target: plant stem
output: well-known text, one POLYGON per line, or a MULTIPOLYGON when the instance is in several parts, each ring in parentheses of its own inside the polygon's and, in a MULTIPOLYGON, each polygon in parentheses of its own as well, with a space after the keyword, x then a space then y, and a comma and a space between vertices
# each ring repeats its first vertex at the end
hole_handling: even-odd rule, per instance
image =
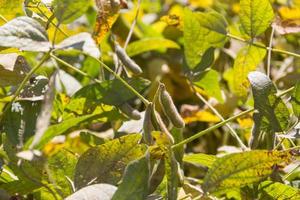
MULTIPOLYGON (((147 106, 151 103, 146 99, 138 92, 131 86, 121 77, 117 74, 105 64, 101 61, 98 59, 91 56, 90 57, 94 59, 108 71, 113 74, 116 78, 117 79, 121 81, 124 85, 126 87, 131 91, 139 98, 140 98, 143 103, 147 106)), ((92 79, 96 82, 99 83, 101 83, 101 81, 97 79, 90 77, 88 74, 73 66, 68 63, 57 57, 51 53, 51 57, 67 67, 68 67, 74 70, 84 76, 88 77, 92 79)), ((88 54, 84 54, 84 55, 89 56, 88 54)))
POLYGON ((273 26, 272 28, 271 34, 270 37, 269 44, 268 48, 269 47, 268 51, 267 64, 267 76, 270 77, 271 67, 271 61, 272 49, 271 51, 272 47, 274 34, 275 30, 273 26))
POLYGON ((215 126, 209 127, 209 128, 199 132, 189 138, 186 139, 172 146, 172 149, 174 149, 182 146, 183 145, 188 143, 210 132, 217 129, 218 128, 240 117, 250 113, 254 111, 255 109, 253 108, 248 110, 247 110, 238 114, 223 121, 214 125, 215 126))
MULTIPOLYGON (((188 143, 210 132, 215 130, 220 127, 227 124, 227 123, 232 121, 240 117, 250 113, 256 110, 254 109, 256 108, 251 108, 234 116, 227 119, 221 122, 214 125, 215 126, 210 127, 207 129, 199 132, 189 138, 186 139, 174 145, 172 145, 172 149, 174 149, 182 146, 183 145, 188 143)), ((277 95, 275 96, 280 97, 292 91, 294 87, 292 87, 282 92, 277 94, 277 95)))
MULTIPOLYGON (((210 108, 219 119, 221 119, 221 121, 225 121, 225 120, 221 114, 205 99, 202 95, 197 92, 194 85, 191 80, 188 80, 189 83, 194 93, 204 104, 210 108)), ((247 147, 242 141, 236 132, 229 124, 225 124, 226 126, 229 130, 231 134, 237 141, 242 149, 245 150, 247 149, 247 147)))
POLYGON ((0 19, 4 21, 6 24, 8 21, 5 17, 0 14, 0 19))
POLYGON ((229 33, 228 32, 226 36, 231 38, 242 42, 251 44, 257 47, 272 51, 273 52, 289 55, 295 57, 300 58, 300 54, 295 53, 287 51, 274 48, 268 47, 265 46, 259 43, 249 41, 243 38, 233 35, 229 33))

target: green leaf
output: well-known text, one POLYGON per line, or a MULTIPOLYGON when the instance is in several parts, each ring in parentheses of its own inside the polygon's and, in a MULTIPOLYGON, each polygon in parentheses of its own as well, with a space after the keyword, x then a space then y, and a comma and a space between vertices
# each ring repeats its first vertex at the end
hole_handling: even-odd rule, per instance
POLYGON ((221 90, 219 84, 219 74, 217 71, 213 70, 209 70, 209 71, 204 72, 199 75, 196 80, 193 80, 193 83, 197 86, 203 89, 210 97, 214 97, 221 103, 225 102, 224 101, 222 97, 221 90))
POLYGON ((111 200, 117 188, 115 186, 107 184, 95 184, 83 188, 79 190, 70 196, 65 199, 66 200, 90 200, 88 199, 95 200, 111 200))
POLYGON ((38 185, 35 183, 23 180, 15 180, 4 184, 0 183, 0 188, 4 190, 10 194, 11 195, 15 195, 16 193, 20 195, 23 195, 28 194, 41 187, 42 186, 38 185))
POLYGON ((72 128, 77 127, 82 123, 88 121, 88 120, 92 120, 99 117, 99 114, 96 113, 96 114, 85 115, 80 117, 76 117, 68 119, 59 124, 56 124, 49 127, 42 137, 40 141, 35 147, 37 149, 42 149, 50 140, 56 136, 64 134, 66 132, 72 128))
MULTIPOLYGON (((84 14, 88 9, 91 4, 91 1, 89 0, 81 1, 83 0, 55 0, 52 2, 53 12, 58 21, 65 24, 70 23, 84 14)), ((106 11, 101 11, 104 12, 106 11)))
POLYGON ((1 87, 16 85, 22 82, 26 75, 29 72, 30 68, 25 58, 15 53, 10 53, 12 54, 0 54, 0 86, 3 86, 1 87))
POLYGON ((77 161, 77 157, 72 153, 66 150, 62 149, 57 153, 48 158, 48 172, 49 180, 57 186, 59 186, 59 188, 63 197, 67 197, 68 195, 72 194, 72 188, 67 178, 73 180, 73 178, 77 161))
POLYGON ((17 17, 0 27, 0 47, 4 47, 11 48, 11 47, 26 51, 45 52, 49 51, 51 46, 49 42, 46 30, 42 27, 40 23, 33 19, 28 17, 17 17))
POLYGON ((84 32, 77 34, 67 38, 57 45, 56 48, 59 49, 66 51, 83 52, 93 57, 98 58, 100 57, 100 51, 97 46, 90 33, 84 32))
POLYGON ((290 151, 277 151, 255 150, 256 151, 251 151, 239 153, 233 153, 217 159, 209 170, 204 179, 203 188, 204 192, 214 192, 236 187, 241 187, 245 185, 258 182, 269 176, 273 171, 273 166, 278 165, 283 166, 291 161, 292 156, 290 151))
POLYGON ((131 162, 129 164, 126 168, 124 174, 122 181, 112 199, 113 200, 137 200, 146 199, 146 198, 148 194, 149 183, 150 173, 150 161, 148 157, 148 155, 146 155, 139 159, 131 162))
POLYGON ((205 166, 209 168, 212 166, 213 162, 217 159, 216 156, 212 155, 209 155, 201 153, 196 153, 198 154, 189 154, 184 156, 183 161, 185 162, 194 164, 199 165, 205 166))
POLYGON ((146 52, 154 50, 159 50, 167 48, 172 48, 179 49, 180 47, 179 45, 171 40, 170 40, 163 38, 146 38, 130 43, 126 49, 127 53, 130 57, 133 56, 146 52))
POLYGON ((1 125, 3 127, 3 131, 6 133, 9 140, 13 145, 17 145, 21 147, 35 132, 37 115, 39 114, 41 107, 41 101, 34 102, 30 101, 17 101, 13 103, 11 108, 6 112, 3 118, 1 125))
POLYGON ((297 188, 292 187, 279 182, 265 181, 259 185, 259 199, 270 200, 275 200, 273 199, 282 200, 296 200, 300 199, 300 190, 297 188))
POLYGON ((211 47, 221 47, 225 44, 227 31, 226 29, 227 23, 223 16, 214 11, 210 11, 206 13, 198 12, 193 13, 193 12, 186 8, 184 11, 184 48, 185 58, 188 65, 190 69, 194 69, 200 62, 204 53, 211 47))
POLYGON ((240 13, 241 25, 242 30, 249 36, 253 38, 263 33, 268 28, 274 17, 272 6, 270 2, 270 0, 241 0, 240 3, 240 7, 241 9, 239 13, 240 13))
POLYGON ((274 135, 275 132, 281 132, 287 129, 289 121, 289 111, 286 105, 281 98, 276 96, 277 90, 275 86, 269 78, 264 74, 260 72, 251 72, 248 76, 252 89, 253 96, 254 100, 254 106, 257 111, 253 114, 254 124, 254 129, 253 127, 250 143, 251 148, 257 147, 259 140, 261 131, 268 132, 267 143, 269 144, 269 148, 272 148, 273 145, 274 135))
POLYGON ((141 139, 141 134, 132 134, 119 138, 115 139, 104 144, 90 149, 81 156, 76 166, 75 179, 75 184, 76 188, 80 188, 84 187, 90 183, 102 183, 117 184, 120 180, 124 171, 125 167, 132 161, 137 159, 143 156, 146 150, 146 145, 138 144, 141 139))
POLYGON ((294 114, 299 118, 300 118, 300 81, 298 81, 294 88, 291 101, 293 109, 294 114))
POLYGON ((242 97, 246 97, 249 86, 250 85, 248 80, 247 79, 248 73, 255 70, 260 62, 262 61, 265 56, 267 50, 250 45, 241 49, 238 54, 234 62, 233 71, 234 75, 233 84, 233 91, 237 96, 242 97))
MULTIPOLYGON (((92 108, 102 103, 109 105, 113 105, 118 106, 123 104, 129 100, 134 98, 135 94, 126 87, 125 87, 123 83, 117 79, 113 79, 115 80, 110 80, 102 82, 101 84, 97 83, 84 87, 75 93, 72 98, 69 104, 67 109, 77 108, 79 102, 83 106, 82 110, 87 110, 92 108)), ((139 78, 133 78, 125 80, 140 93, 143 90, 148 86, 150 82, 148 80, 139 78)))

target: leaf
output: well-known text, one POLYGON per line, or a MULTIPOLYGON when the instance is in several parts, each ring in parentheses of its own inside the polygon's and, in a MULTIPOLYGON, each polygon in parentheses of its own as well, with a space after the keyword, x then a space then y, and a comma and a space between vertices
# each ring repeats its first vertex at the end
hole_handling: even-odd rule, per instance
POLYGON ((61 24, 62 23, 66 24, 70 23, 84 14, 88 9, 91 4, 91 1, 89 0, 81 1, 83 0, 53 0, 51 5, 55 16, 61 24))
POLYGON ((251 151, 239 153, 233 153, 217 159, 209 170, 204 179, 203 186, 203 190, 207 192, 214 192, 236 187, 241 187, 245 185, 255 183, 260 181, 269 176, 273 171, 273 166, 284 166, 292 161, 292 156, 290 151, 277 151, 255 150, 256 151, 251 151))
POLYGON ((141 139, 141 134, 132 134, 119 138, 115 139, 104 144, 90 149, 87 151, 80 157, 76 166, 75 177, 75 186, 79 189, 91 183, 102 183, 117 184, 120 180, 122 176, 124 170, 128 163, 139 158, 143 156, 146 150, 146 146, 138 143, 141 139))
MULTIPOLYGON (((0 12, 2 16, 3 16, 8 20, 12 19, 13 18, 18 15, 22 15, 23 13, 22 5, 23 1, 24 0, 13 0, 15 1, 7 0, 0 0, 0 12)), ((0 23, 1 25, 1 21, 0 23)))
POLYGON ((82 123, 86 121, 91 120, 97 117, 99 117, 99 114, 92 114, 88 115, 83 115, 85 116, 71 118, 62 122, 63 123, 53 125, 49 127, 43 135, 41 139, 37 145, 34 147, 37 149, 42 149, 50 140, 56 136, 63 134, 69 130, 70 129, 76 127, 82 123))
POLYGON ((247 78, 249 72, 256 70, 258 64, 262 61, 265 56, 266 52, 266 50, 264 49, 249 45, 241 49, 238 54, 234 62, 233 71, 234 75, 233 84, 233 91, 237 96, 241 97, 245 97, 247 94, 248 89, 250 84, 247 78))
POLYGON ((0 86, 4 87, 9 86, 16 85, 22 82, 26 75, 29 72, 30 68, 25 58, 15 53, 10 53, 12 54, 0 54, 0 86))
POLYGON ((33 19, 28 17, 17 17, 0 27, 0 47, 5 47, 9 48, 11 47, 18 48, 25 51, 45 52, 49 51, 51 46, 49 42, 46 30, 42 27, 40 23, 33 19))
POLYGON ((125 170, 124 175, 122 181, 112 199, 113 200, 139 200, 147 198, 149 185, 150 171, 150 161, 148 155, 147 155, 137 160, 135 160, 129 163, 125 170))
POLYGON ((110 1, 102 0, 96 0, 96 4, 98 9, 98 13, 96 23, 94 30, 93 37, 97 44, 100 44, 101 42, 104 38, 106 34, 110 30, 117 19, 119 15, 119 10, 125 6, 125 5, 122 4, 122 2, 114 0, 110 1))
POLYGON ((185 123, 188 124, 195 122, 213 122, 215 123, 220 121, 220 118, 208 111, 204 110, 199 110, 201 111, 193 112, 190 114, 192 115, 184 116, 184 118, 183 118, 185 123))
MULTIPOLYGON (((281 132, 285 130, 288 126, 289 120, 289 111, 286 105, 281 98, 276 96, 277 91, 275 86, 269 78, 264 74, 260 72, 251 72, 248 77, 251 84, 253 94, 254 102, 254 106, 257 111, 258 109, 259 118, 260 116, 263 126, 261 130, 277 132, 281 132)), ((257 126, 257 119, 255 122, 257 126)))
MULTIPOLYGON (((98 83, 86 86, 81 89, 74 94, 67 108, 68 109, 73 110, 72 108, 78 108, 79 102, 81 106, 81 110, 91 109, 96 106, 102 103, 109 105, 119 106, 123 104, 129 100, 134 98, 135 94, 126 87, 125 87, 123 83, 117 79, 112 80, 104 81, 100 84, 98 83)), ((132 78, 126 80, 129 84, 139 92, 143 91, 149 84, 148 80, 140 78, 132 78)))
POLYGON ((107 184, 95 184, 83 188, 79 190, 70 196, 65 199, 66 200, 110 200, 117 189, 115 186, 107 184))
POLYGON ((213 163, 217 158, 217 157, 213 155, 209 155, 201 153, 196 153, 198 154, 189 154, 184 156, 183 159, 184 162, 191 163, 193 164, 205 166, 209 168, 213 165, 213 163))
POLYGON ((300 118, 300 81, 298 81, 293 91, 291 102, 293 109, 294 114, 299 118, 300 118))
POLYGON ((17 101, 12 104, 12 105, 10 109, 6 112, 1 123, 2 128, 3 126, 3 130, 7 135, 7 136, 11 143, 16 146, 22 147, 25 142, 34 134, 37 116, 40 111, 41 105, 41 101, 34 102, 28 101, 17 101))
POLYGON ((280 182, 265 181, 259 185, 259 199, 270 200, 275 200, 273 199, 280 200, 295 200, 300 199, 300 190, 291 186, 280 183, 280 182))
POLYGON ((47 173, 48 171, 49 180, 57 186, 59 186, 59 189, 64 198, 65 197, 66 197, 72 193, 72 188, 67 178, 73 180, 73 178, 77 161, 77 157, 72 153, 66 150, 62 149, 60 151, 48 158, 47 173))
POLYGON ((209 71, 201 73, 199 77, 198 76, 196 80, 193 80, 193 83, 197 86, 203 89, 210 97, 214 97, 221 103, 225 102, 224 101, 222 97, 221 90, 219 84, 219 74, 217 71, 213 70, 209 70, 209 71))
POLYGON ((158 50, 168 48, 172 48, 179 49, 180 47, 179 45, 171 40, 170 40, 163 38, 146 38, 130 43, 126 49, 127 53, 130 57, 135 56, 142 53, 147 52, 154 50, 158 50))
POLYGON ((200 62, 204 53, 211 47, 221 47, 225 44, 227 31, 226 32, 227 23, 223 16, 214 11, 206 12, 208 13, 196 12, 194 13, 188 9, 184 9, 184 48, 185 58, 190 69, 194 69, 200 62))
POLYGON ((249 36, 253 38, 263 33, 268 28, 272 21, 274 17, 274 13, 272 7, 272 6, 269 0, 241 0, 240 3, 240 11, 241 27, 244 32, 249 36))
POLYGON ((80 51, 85 53, 93 57, 98 58, 101 56, 100 52, 95 42, 90 34, 90 33, 83 32, 76 35, 74 35, 66 39, 57 45, 56 48, 61 49, 67 51, 80 51))

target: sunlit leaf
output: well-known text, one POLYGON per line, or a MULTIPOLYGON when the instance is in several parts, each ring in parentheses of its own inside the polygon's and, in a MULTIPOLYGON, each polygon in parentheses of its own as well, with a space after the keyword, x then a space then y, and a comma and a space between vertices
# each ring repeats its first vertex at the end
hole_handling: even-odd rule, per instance
POLYGON ((130 56, 134 56, 142 53, 154 50, 159 50, 167 48, 173 48, 178 49, 180 48, 178 44, 170 40, 162 38, 146 38, 141 40, 133 42, 129 44, 126 50, 128 55, 130 56))
POLYGON ((263 59, 265 57, 266 51, 265 49, 250 45, 250 46, 243 47, 239 52, 234 62, 233 71, 233 91, 236 95, 240 97, 244 97, 247 95, 248 89, 250 85, 248 80, 247 79, 248 73, 255 70, 263 59))
POLYGON ((193 12, 188 9, 184 9, 184 48, 185 58, 188 65, 190 69, 195 68, 200 62, 202 57, 206 50, 212 47, 221 47, 225 44, 227 31, 226 29, 227 23, 223 16, 216 12, 212 11, 206 13, 198 12, 193 12))
POLYGON ((53 9, 53 13, 60 23, 69 23, 73 21, 83 15, 87 10, 91 4, 91 1, 89 0, 81 1, 83 0, 53 0, 51 5, 53 9))
MULTIPOLYGON (((15 1, 9 0, 0 0, 0 14, 7 20, 11 20, 12 18, 23 14, 22 4, 23 0, 13 0, 15 1)), ((0 25, 2 24, 0 18, 0 25)))
POLYGON ((213 164, 216 159, 217 159, 216 156, 212 155, 205 154, 201 153, 196 153, 198 154, 188 154, 183 157, 183 161, 185 162, 194 164, 199 165, 205 166, 210 168, 213 164))
POLYGON ((258 182, 269 176, 273 172, 273 168, 275 165, 279 166, 283 166, 291 162, 292 156, 289 151, 275 151, 257 150, 255 151, 251 151, 239 153, 233 153, 217 159, 209 170, 204 179, 203 187, 204 191, 209 192, 213 192, 235 187, 240 187, 249 184, 258 182))
POLYGON ((219 84, 219 74, 217 71, 213 70, 209 70, 209 71, 201 73, 199 77, 196 78, 198 79, 193 80, 193 83, 197 86, 201 88, 211 97, 215 97, 219 102, 223 103, 224 101, 222 97, 221 90, 219 84))
POLYGON ((269 0, 241 0, 240 3, 240 13, 239 11, 241 22, 241 27, 246 34, 252 38, 253 38, 263 33, 269 26, 274 17, 274 13, 272 7, 272 6, 269 0))
POLYGON ((122 177, 124 170, 128 163, 141 157, 145 154, 146 146, 138 143, 141 139, 141 135, 137 134, 132 134, 119 138, 115 139, 96 147, 90 149, 81 156, 76 166, 75 179, 75 185, 77 189, 87 186, 88 184, 101 183, 117 184, 122 177))
POLYGON ((114 186, 109 184, 95 184, 83 188, 79 190, 70 196, 65 199, 66 200, 87 200, 91 199, 92 200, 111 200, 112 198, 112 197, 117 189, 118 188, 114 186))
POLYGON ((259 185, 259 190, 260 194, 259 197, 260 199, 269 200, 275 200, 273 199, 282 200, 287 200, 287 199, 291 200, 295 200, 300 199, 300 190, 297 188, 289 186, 279 182, 265 181, 259 185))
POLYGON ((50 43, 48 42, 48 38, 46 30, 42 27, 40 23, 33 19, 28 17, 18 17, 8 22, 2 26, 0 26, 0 47, 4 47, 11 48, 9 47, 19 48, 20 50, 31 51, 44 52, 50 50, 50 43))
POLYGON ((126 199, 136 200, 145 199, 148 193, 149 184, 150 172, 150 161, 147 155, 137 160, 135 160, 129 163, 125 170, 124 175, 122 181, 112 199, 113 200, 128 200, 126 199))

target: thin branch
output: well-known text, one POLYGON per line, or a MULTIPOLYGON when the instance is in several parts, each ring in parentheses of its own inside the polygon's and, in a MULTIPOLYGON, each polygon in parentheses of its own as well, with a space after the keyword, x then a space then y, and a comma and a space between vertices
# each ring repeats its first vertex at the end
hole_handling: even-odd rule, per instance
MULTIPOLYGON (((221 119, 221 121, 225 121, 225 120, 221 114, 205 99, 202 95, 197 92, 194 85, 191 80, 188 80, 189 83, 194 93, 204 104, 210 108, 219 119, 221 119)), ((242 149, 245 150, 247 149, 247 147, 242 141, 234 129, 227 123, 226 126, 229 130, 233 138, 234 137, 236 139, 242 149)))

